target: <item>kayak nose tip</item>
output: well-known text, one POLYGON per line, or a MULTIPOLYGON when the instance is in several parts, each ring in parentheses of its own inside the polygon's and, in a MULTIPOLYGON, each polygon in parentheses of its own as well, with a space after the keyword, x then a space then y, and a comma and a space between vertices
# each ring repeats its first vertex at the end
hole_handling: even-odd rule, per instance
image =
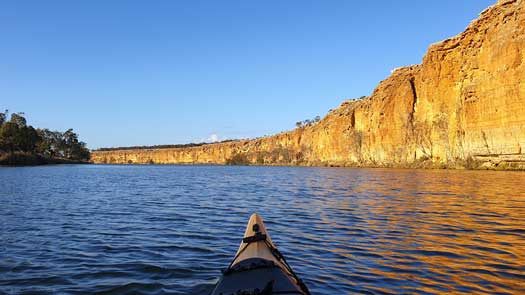
POLYGON ((250 221, 256 221, 257 224, 257 221, 262 220, 261 216, 257 213, 253 213, 250 217, 250 221))
POLYGON ((256 214, 258 213, 253 213, 250 218, 249 223, 248 221, 248 226, 247 230, 250 230, 250 232, 255 231, 255 228, 253 228, 253 225, 257 224, 259 231, 264 231, 264 224, 263 220, 260 215, 256 214))

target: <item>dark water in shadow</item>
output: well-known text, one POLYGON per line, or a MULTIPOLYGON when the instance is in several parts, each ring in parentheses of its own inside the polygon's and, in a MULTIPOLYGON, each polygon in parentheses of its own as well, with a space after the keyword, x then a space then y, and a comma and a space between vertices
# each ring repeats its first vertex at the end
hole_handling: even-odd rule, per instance
POLYGON ((443 294, 525 294, 525 173, 504 172, 297 168, 273 167, 140 166, 50 166, 21 168, 0 168, 0 293, 153 294, 207 294, 236 251, 250 214, 258 211, 264 218, 272 238, 314 294, 443 294))

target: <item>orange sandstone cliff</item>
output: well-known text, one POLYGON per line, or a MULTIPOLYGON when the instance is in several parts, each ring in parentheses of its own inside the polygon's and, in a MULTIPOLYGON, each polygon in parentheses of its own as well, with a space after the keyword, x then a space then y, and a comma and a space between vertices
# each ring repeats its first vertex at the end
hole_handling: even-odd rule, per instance
POLYGON ((390 77, 381 82, 370 96, 359 100, 346 101, 315 124, 276 135, 257 139, 213 144, 187 148, 97 151, 92 153, 92 162, 100 163, 223 164, 306 165, 397 167, 433 167, 505 169, 525 169, 525 0, 500 0, 493 6, 482 12, 477 20, 473 21, 463 33, 447 40, 431 45, 421 64, 395 69, 390 77))

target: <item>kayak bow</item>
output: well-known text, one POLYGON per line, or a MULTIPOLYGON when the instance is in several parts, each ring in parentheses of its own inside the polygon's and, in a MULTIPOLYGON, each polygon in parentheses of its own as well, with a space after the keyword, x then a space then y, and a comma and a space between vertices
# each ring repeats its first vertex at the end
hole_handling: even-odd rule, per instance
POLYGON ((307 287, 297 276, 286 261, 284 257, 274 245, 264 225, 262 218, 257 214, 253 214, 250 218, 243 239, 237 252, 234 258, 228 267, 224 272, 211 294, 216 295, 247 294, 245 295, 266 294, 298 294, 309 295, 310 293, 307 287))

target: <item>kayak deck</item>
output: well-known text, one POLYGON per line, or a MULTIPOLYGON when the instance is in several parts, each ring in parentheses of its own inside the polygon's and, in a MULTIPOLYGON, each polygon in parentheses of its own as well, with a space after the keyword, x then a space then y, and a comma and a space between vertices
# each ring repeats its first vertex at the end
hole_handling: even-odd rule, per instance
POLYGON ((303 282, 297 277, 273 243, 268 233, 261 217, 254 213, 250 218, 243 239, 235 256, 229 267, 225 271, 211 294, 213 295, 224 294, 303 294, 305 295, 310 294, 303 282))

